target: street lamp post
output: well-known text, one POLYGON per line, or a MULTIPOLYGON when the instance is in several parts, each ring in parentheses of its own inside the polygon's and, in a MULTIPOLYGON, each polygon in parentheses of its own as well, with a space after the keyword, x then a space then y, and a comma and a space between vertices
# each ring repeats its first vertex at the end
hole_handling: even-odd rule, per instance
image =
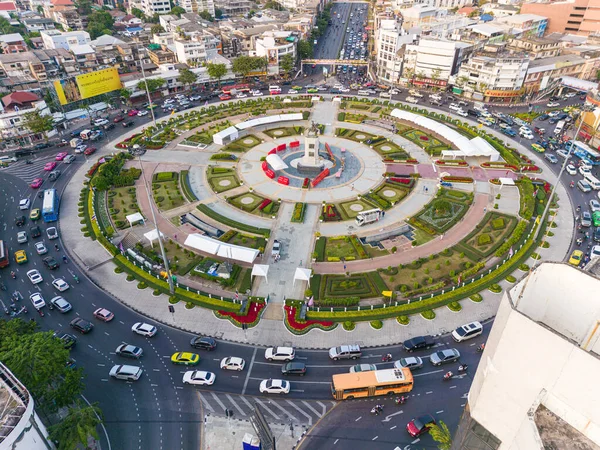
POLYGON ((153 122, 153 124, 155 128, 157 127, 156 120, 154 112, 154 105, 151 99, 151 98, 147 82, 145 75, 145 71, 143 65, 143 60, 141 54, 138 47, 138 52, 140 56, 140 64, 142 72, 145 88, 147 95, 149 106, 153 122))
POLYGON ((161 234, 154 209, 152 205, 152 200, 149 187, 148 187, 142 162, 141 157, 146 152, 145 148, 135 143, 135 145, 127 151, 134 156, 137 156, 140 166, 142 179, 147 193, 150 209, 157 233, 157 237, 168 281, 169 285, 170 294, 174 296, 174 286, 172 277, 161 234))

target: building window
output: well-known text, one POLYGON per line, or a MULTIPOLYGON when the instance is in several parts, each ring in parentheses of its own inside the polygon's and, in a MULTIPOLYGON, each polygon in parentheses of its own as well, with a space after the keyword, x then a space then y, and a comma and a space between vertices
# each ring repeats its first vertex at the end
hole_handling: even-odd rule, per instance
POLYGON ((467 404, 451 447, 452 450, 496 450, 500 447, 501 441, 492 434, 478 422, 470 416, 470 410, 467 404))

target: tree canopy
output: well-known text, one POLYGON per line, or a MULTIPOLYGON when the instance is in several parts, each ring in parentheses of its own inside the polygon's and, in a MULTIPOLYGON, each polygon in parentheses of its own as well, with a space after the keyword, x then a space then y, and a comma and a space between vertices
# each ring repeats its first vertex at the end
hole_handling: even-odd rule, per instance
POLYGON ((250 73, 256 71, 265 69, 265 63, 266 59, 262 57, 240 56, 233 60, 232 67, 232 71, 237 74, 241 75, 242 77, 246 77, 250 73))
POLYGON ((88 15, 92 13, 92 4, 91 0, 76 0, 75 5, 79 14, 84 15, 88 15))
POLYGON ((217 19, 221 19, 223 16, 223 12, 222 10, 217 8, 216 10, 215 8, 215 16, 217 19))
POLYGON ((171 14, 178 16, 176 17, 181 17, 181 14, 186 13, 186 10, 183 8, 179 6, 176 6, 171 9, 171 14))
POLYGON ((69 410, 65 418, 56 425, 52 425, 49 429, 50 438, 54 441, 58 443, 58 450, 70 450, 82 447, 87 448, 88 437, 92 436, 98 440, 97 426, 102 422, 102 413, 96 404, 86 405, 79 399, 69 410))
POLYGON ((148 79, 140 81, 137 85, 137 88, 141 90, 146 90, 146 85, 147 83, 149 93, 152 93, 160 89, 165 83, 165 79, 161 78, 157 78, 155 79, 148 79))
POLYGON ((104 34, 112 35, 112 32, 114 24, 114 20, 110 14, 106 11, 96 11, 89 15, 88 20, 88 24, 87 31, 90 35, 91 39, 95 39, 104 34))
POLYGON ((297 48, 298 55, 300 59, 309 59, 312 57, 313 53, 313 47, 312 43, 306 40, 300 40, 298 41, 297 48))
POLYGON ((288 74, 293 71, 295 61, 294 60, 293 56, 289 54, 285 54, 279 61, 279 65, 280 71, 286 74, 288 74))
POLYGON ((199 16, 203 19, 212 22, 214 21, 214 18, 208 11, 204 10, 199 13, 199 16))
POLYGON ((194 84, 197 80, 198 77, 196 73, 192 72, 190 69, 184 68, 185 69, 180 69, 179 74, 177 80, 185 86, 188 85, 194 84))
POLYGON ((46 133, 54 129, 54 118, 50 115, 42 115, 39 110, 34 110, 36 111, 29 112, 24 115, 24 126, 29 129, 33 133, 42 133, 46 138, 46 133))
POLYGON ((165 31, 163 27, 159 24, 156 24, 151 27, 151 33, 154 34, 164 33, 165 31))
POLYGON ((220 86, 220 81, 227 73, 227 66, 222 63, 208 63, 204 66, 206 66, 209 77, 217 80, 220 86))

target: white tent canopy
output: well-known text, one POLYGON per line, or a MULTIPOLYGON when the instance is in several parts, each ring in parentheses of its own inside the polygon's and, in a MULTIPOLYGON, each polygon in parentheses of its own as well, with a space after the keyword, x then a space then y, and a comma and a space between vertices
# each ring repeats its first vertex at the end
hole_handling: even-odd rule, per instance
POLYGON ((286 114, 274 115, 258 118, 247 120, 243 122, 236 124, 235 127, 240 130, 244 130, 250 128, 261 125, 275 123, 279 122, 292 121, 303 120, 302 113, 292 113, 286 114))
POLYGON ((311 269, 304 268, 298 267, 296 269, 293 281, 293 287, 295 284, 296 280, 309 282, 312 273, 311 269))
POLYGON ((499 179, 501 186, 507 185, 510 186, 515 186, 515 184, 514 180, 510 178, 500 177, 499 179))
POLYGON ((273 170, 276 171, 286 169, 288 168, 288 165, 282 160, 280 156, 274 153, 266 156, 266 160, 273 170))
POLYGON ((238 129, 234 126, 231 126, 213 135, 213 142, 220 145, 223 145, 238 139, 239 135, 238 129))
POLYGON ((268 280, 267 276, 269 268, 269 265, 254 264, 252 269, 251 276, 252 277, 257 276, 263 276, 268 284, 268 280))
POLYGON ((249 263, 253 262, 259 254, 258 250, 226 243, 217 240, 200 234, 192 234, 187 237, 184 245, 188 246, 209 254, 215 255, 224 258, 249 263))
MULTIPOLYGON (((153 248, 153 242, 158 239, 158 231, 156 228, 144 234, 144 236, 150 243, 153 248)), ((161 232, 160 231, 160 236, 162 239, 165 235, 161 232)))
POLYGON ((145 220, 142 214, 138 212, 136 213, 125 216, 130 225, 130 227, 135 223, 140 221, 145 222, 145 220))

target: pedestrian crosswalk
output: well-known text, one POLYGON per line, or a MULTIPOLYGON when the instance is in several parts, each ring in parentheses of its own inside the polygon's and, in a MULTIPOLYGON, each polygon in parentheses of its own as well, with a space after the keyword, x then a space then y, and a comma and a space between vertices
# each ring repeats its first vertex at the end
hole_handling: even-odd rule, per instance
POLYGON ((31 164, 27 164, 25 160, 20 160, 11 164, 7 167, 0 169, 0 170, 23 180, 28 184, 32 182, 35 178, 42 177, 45 172, 43 170, 44 165, 49 161, 53 160, 53 157, 48 157, 44 158, 33 159, 31 164))
POLYGON ((313 425, 334 406, 337 402, 325 400, 317 401, 313 400, 285 399, 278 398, 274 399, 262 397, 252 397, 239 395, 210 392, 200 392, 199 397, 206 414, 219 415, 226 415, 226 410, 241 419, 251 416, 254 411, 254 405, 258 404, 269 421, 285 424, 292 423, 313 425))

